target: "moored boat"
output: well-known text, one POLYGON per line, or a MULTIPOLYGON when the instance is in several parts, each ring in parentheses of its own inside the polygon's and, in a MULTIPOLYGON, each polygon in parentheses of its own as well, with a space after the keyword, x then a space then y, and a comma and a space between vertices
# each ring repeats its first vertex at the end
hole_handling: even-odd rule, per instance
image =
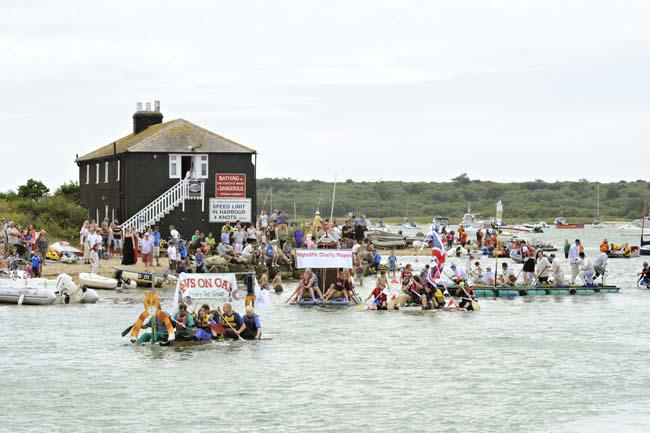
POLYGON ((152 287, 152 281, 156 288, 157 287, 161 287, 165 279, 163 276, 160 276, 150 272, 140 272, 115 268, 113 268, 114 274, 115 279, 119 280, 121 279, 125 281, 129 280, 135 282, 137 286, 144 287, 152 287))
POLYGON ((29 278, 29 275, 23 272, 14 272, 11 279, 4 279, 0 280, 0 303, 36 305, 62 304, 81 303, 95 303, 100 298, 93 289, 82 288, 74 284, 71 277, 66 274, 59 275, 56 280, 50 280, 42 278, 29 278))
POLYGON ((80 285, 90 288, 99 289, 109 290, 113 290, 117 288, 118 284, 118 280, 113 278, 104 277, 96 274, 90 273, 79 273, 79 279, 80 285))

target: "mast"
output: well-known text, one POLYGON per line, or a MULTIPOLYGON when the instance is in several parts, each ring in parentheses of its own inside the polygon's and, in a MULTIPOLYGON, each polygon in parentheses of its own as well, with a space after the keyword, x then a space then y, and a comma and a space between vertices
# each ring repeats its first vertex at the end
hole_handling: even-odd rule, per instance
POLYGON ((270 187, 270 211, 271 213, 274 209, 273 206, 273 202, 272 187, 270 187))
POLYGON ((597 184, 597 212, 596 221, 599 225, 601 223, 600 212, 600 207, 599 188, 599 184, 597 184))
POLYGON ((333 218, 335 199, 336 193, 337 179, 337 175, 335 172, 335 177, 334 182, 332 200, 331 209, 330 220, 330 224, 333 224, 333 218))

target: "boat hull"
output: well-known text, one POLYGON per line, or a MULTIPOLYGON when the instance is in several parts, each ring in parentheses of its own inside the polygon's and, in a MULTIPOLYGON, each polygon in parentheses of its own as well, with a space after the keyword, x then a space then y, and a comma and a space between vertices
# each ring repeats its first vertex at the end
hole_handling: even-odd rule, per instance
MULTIPOLYGON (((618 293, 621 288, 614 286, 548 286, 536 285, 534 286, 499 286, 495 287, 483 286, 476 286, 473 288, 474 292, 474 296, 481 298, 512 298, 522 296, 557 296, 580 295, 587 295, 607 293, 618 293)), ((448 292, 454 296, 457 289, 453 288, 448 288, 448 292)))

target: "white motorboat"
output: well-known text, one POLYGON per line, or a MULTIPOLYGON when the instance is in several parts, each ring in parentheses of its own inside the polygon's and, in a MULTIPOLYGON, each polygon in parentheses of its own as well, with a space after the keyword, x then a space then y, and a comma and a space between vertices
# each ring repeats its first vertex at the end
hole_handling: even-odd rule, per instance
POLYGON ((59 275, 56 280, 50 280, 43 278, 29 278, 29 274, 21 271, 11 271, 9 279, 0 279, 0 303, 36 305, 62 304, 79 303, 96 303, 99 297, 94 289, 82 288, 74 284, 71 277, 66 274, 59 275))

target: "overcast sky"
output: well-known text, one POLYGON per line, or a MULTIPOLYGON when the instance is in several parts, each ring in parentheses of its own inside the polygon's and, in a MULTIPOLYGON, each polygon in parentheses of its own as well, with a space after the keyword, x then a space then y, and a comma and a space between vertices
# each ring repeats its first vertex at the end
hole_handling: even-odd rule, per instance
POLYGON ((46 1, 4 2, 0 16, 0 191, 15 187, 33 176, 53 187, 77 176, 75 157, 130 133, 136 102, 160 99, 165 120, 181 117, 259 151, 258 176, 332 180, 336 171, 339 179, 370 180, 379 179, 445 181, 465 171, 473 178, 503 181, 576 179, 585 178, 601 181, 647 179, 650 150, 650 2, 644 1, 379 1, 114 1, 46 1))

